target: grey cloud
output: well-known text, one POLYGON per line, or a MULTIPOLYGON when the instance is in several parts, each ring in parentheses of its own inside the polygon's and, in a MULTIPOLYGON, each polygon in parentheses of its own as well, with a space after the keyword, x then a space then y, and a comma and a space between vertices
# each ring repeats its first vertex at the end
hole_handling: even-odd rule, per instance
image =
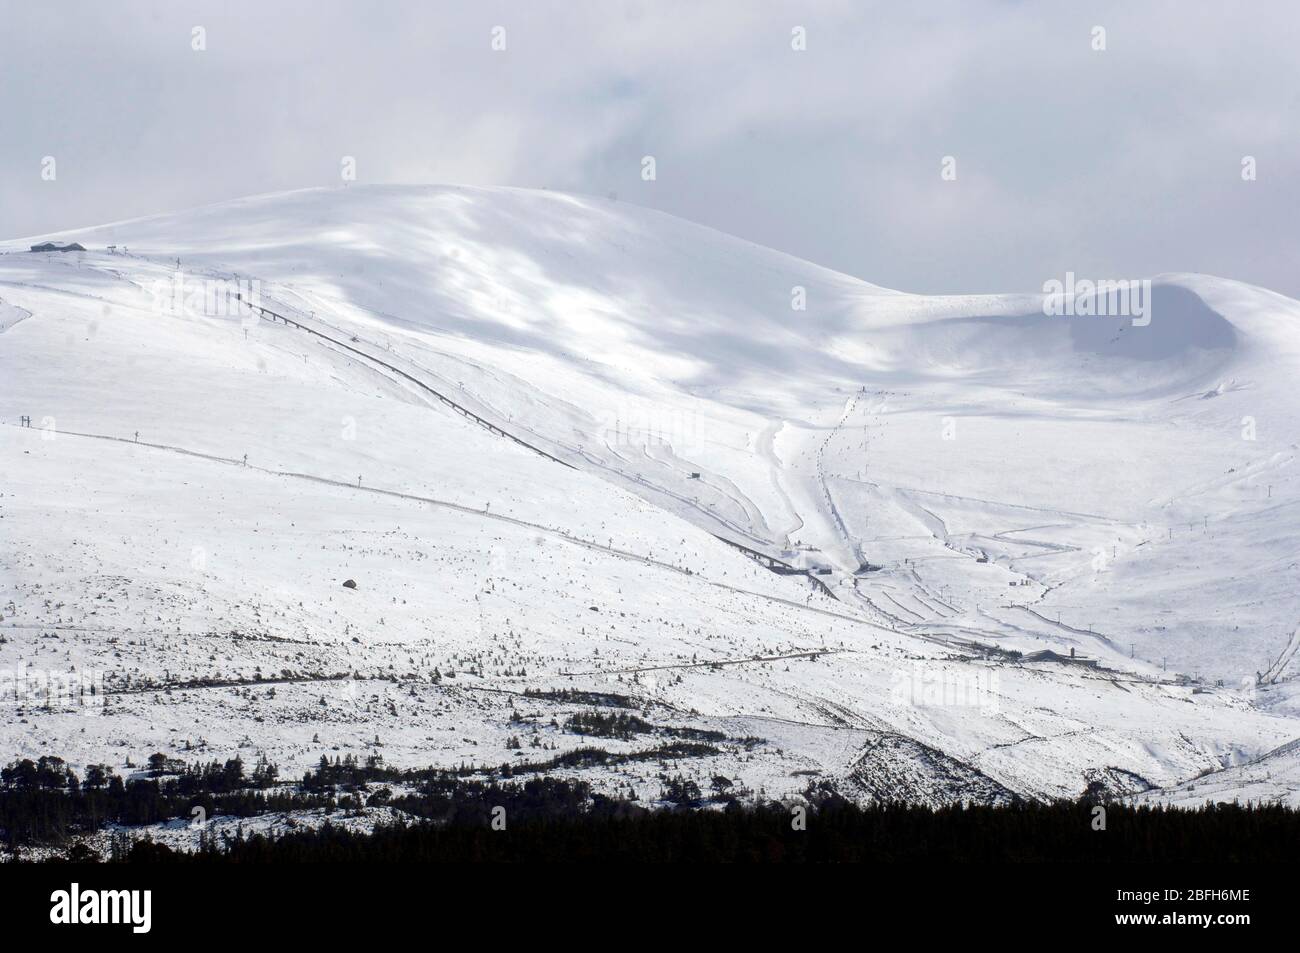
POLYGON ((94 3, 46 5, 1 0, 0 235, 12 238, 275 190, 338 183, 340 157, 354 155, 362 182, 452 182, 538 186, 618 197, 680 215, 890 287, 937 292, 1031 290, 1065 271, 1120 277, 1203 270, 1300 295, 1300 233, 1293 222, 1300 203, 1300 85, 1293 45, 1300 9, 1288 2, 1224 3, 583 3, 94 3), (658 181, 641 182, 638 162, 648 152, 658 159, 658 181), (490 51, 489 30, 506 26, 508 51, 490 51), (958 181, 940 181, 943 155, 957 157, 958 181), (790 29, 807 27, 808 51, 790 50, 790 29), (39 180, 44 155, 58 159, 57 182, 39 180), (1259 180, 1241 181, 1243 155, 1257 157, 1259 180), (1107 28, 1107 52, 1089 49, 1092 26, 1107 28), (190 50, 191 27, 207 28, 207 51, 190 50))

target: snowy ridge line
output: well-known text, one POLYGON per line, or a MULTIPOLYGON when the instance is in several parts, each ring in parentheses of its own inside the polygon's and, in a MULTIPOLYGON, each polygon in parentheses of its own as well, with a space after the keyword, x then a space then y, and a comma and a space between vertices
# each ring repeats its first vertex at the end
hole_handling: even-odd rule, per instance
POLYGON ((310 333, 383 367, 420 387, 454 410, 497 436, 505 438, 550 460, 572 469, 577 469, 572 465, 508 432, 461 405, 412 375, 368 353, 260 305, 245 302, 237 291, 235 297, 247 306, 256 309, 264 315, 310 333))
MULTIPOLYGON (((278 470, 244 463, 240 460, 169 445, 138 441, 123 437, 60 429, 58 434, 120 443, 184 455, 276 476, 307 480, 356 492, 376 494, 413 501, 456 511, 477 517, 509 523, 537 532, 542 532, 561 540, 600 553, 670 571, 696 580, 703 584, 735 593, 866 626, 895 635, 904 635, 952 647, 949 641, 917 633, 901 632, 863 618, 810 605, 774 595, 749 590, 706 578, 688 569, 635 553, 575 537, 559 529, 445 500, 376 487, 359 487, 351 483, 299 472, 278 470)), ((2 424, 15 429, 23 429, 13 424, 2 424)))

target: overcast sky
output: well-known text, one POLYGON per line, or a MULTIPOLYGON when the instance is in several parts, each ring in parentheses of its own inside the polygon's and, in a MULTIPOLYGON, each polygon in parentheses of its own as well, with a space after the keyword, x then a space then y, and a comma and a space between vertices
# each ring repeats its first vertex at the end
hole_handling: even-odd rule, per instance
POLYGON ((0 1, 0 238, 30 235, 265 192, 339 183, 342 156, 356 157, 358 182, 506 184, 606 195, 664 210, 890 287, 931 292, 1038 290, 1052 276, 1139 277, 1166 271, 1198 271, 1238 278, 1300 297, 1300 2, 1271 2, 802 2, 463 2, 62 2, 0 1), (645 154, 656 157, 656 181, 640 177, 645 154), (1242 180, 1244 156, 1254 156, 1257 179, 1242 180), (40 177, 45 156, 56 158, 54 182, 40 177), (940 176, 944 156, 955 157, 955 181, 940 176), (792 50, 793 28, 806 30, 806 50, 792 50), (505 50, 491 49, 495 26, 505 27, 505 50), (194 27, 204 28, 206 49, 194 50, 194 27), (1105 28, 1105 51, 1094 50, 1097 26, 1105 28))

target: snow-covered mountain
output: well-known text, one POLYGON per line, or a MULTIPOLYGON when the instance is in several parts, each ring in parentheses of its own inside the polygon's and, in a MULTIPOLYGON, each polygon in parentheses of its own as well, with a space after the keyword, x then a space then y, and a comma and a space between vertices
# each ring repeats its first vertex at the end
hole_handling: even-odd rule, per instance
MULTIPOLYGON (((992 800, 1077 794, 1093 782, 1125 793, 1227 777, 1214 791, 1300 800, 1300 785, 1251 786, 1254 758, 1288 759, 1300 726, 1294 695, 1300 521, 1294 463, 1300 431, 1290 384, 1300 366, 1300 303, 1254 287, 1194 274, 1153 278, 1147 317, 1045 316, 1041 294, 931 297, 893 292, 662 214, 612 201, 508 188, 377 187, 285 193, 0 245, 0 615, 0 670, 103 672, 109 705, 98 718, 29 705, 0 729, 0 751, 118 762, 154 752, 259 750, 286 766, 375 749, 399 764, 537 762, 594 742, 562 727, 597 692, 632 699, 669 739, 708 729, 718 753, 673 757, 670 772, 728 777, 779 795, 823 776, 862 796, 992 800), (289 322, 212 306, 233 287, 289 322), (44 239, 81 242, 86 253, 29 253, 44 239)), ((656 732, 598 742, 624 761, 554 768, 653 796, 663 760, 638 760, 656 732)))

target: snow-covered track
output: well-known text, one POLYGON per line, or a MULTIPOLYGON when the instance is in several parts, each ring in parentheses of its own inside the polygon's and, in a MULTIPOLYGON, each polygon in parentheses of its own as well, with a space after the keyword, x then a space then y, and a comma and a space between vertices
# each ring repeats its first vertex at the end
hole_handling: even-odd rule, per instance
POLYGON ((258 304, 244 301, 241 294, 236 293, 236 297, 246 306, 255 309, 263 316, 314 335, 387 370, 416 385, 456 412, 487 430, 494 435, 508 440, 563 466, 575 469, 571 464, 507 431, 470 410, 411 374, 377 357, 305 324, 258 304))

